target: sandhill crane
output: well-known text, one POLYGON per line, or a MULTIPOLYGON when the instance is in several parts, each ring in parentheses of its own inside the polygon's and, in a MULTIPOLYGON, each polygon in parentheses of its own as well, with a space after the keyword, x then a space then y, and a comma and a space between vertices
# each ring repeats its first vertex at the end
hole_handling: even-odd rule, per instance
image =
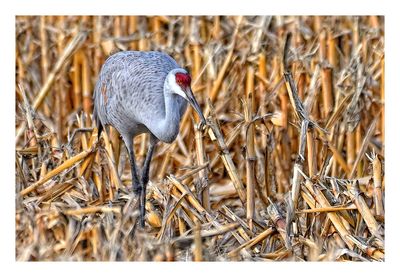
POLYGON ((123 51, 110 56, 103 65, 94 90, 94 110, 93 115, 97 125, 99 138, 104 125, 111 125, 120 133, 127 149, 131 167, 133 191, 139 195, 140 225, 144 227, 146 188, 149 178, 150 163, 156 145, 158 141, 170 143, 175 139, 179 131, 180 120, 184 113, 189 102, 198 114, 201 120, 201 125, 205 125, 205 119, 190 87, 191 78, 188 72, 177 64, 175 60, 165 53, 153 51, 146 52, 140 51, 123 51), (133 144, 133 138, 142 133, 150 133, 150 142, 147 154, 142 166, 141 177, 136 165, 133 144))

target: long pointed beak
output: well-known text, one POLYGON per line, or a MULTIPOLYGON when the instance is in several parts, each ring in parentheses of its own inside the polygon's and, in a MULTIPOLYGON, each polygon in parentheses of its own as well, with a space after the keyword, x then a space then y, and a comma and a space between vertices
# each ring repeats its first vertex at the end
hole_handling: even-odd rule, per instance
POLYGON ((206 124, 206 120, 197 101, 196 100, 190 87, 189 87, 185 90, 188 101, 190 104, 192 106, 199 116, 201 120, 201 122, 200 124, 204 126, 206 124))

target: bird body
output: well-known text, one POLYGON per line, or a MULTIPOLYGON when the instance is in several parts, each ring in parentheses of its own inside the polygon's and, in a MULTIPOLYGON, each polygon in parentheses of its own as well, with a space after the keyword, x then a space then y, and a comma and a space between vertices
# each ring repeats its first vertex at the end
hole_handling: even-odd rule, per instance
POLYGON ((95 88, 94 99, 95 105, 94 110, 94 114, 98 127, 100 123, 104 125, 109 124, 115 127, 123 137, 124 134, 134 136, 146 132, 151 132, 159 139, 165 142, 172 142, 175 138, 179 130, 179 121, 185 110, 188 103, 181 97, 172 93, 163 93, 170 88, 165 87, 165 80, 168 74, 171 70, 180 68, 174 60, 169 56, 161 52, 123 51, 110 56, 102 67, 100 75, 95 88), (170 118, 166 118, 167 108, 170 113, 170 118), (162 122, 166 124, 166 130, 163 130, 162 122))
POLYGON ((141 215, 141 224, 144 228, 144 211, 146 186, 149 176, 150 161, 155 147, 158 141, 170 143, 175 139, 179 131, 180 122, 189 102, 199 115, 204 124, 205 120, 197 102, 194 97, 190 88, 191 79, 187 71, 179 66, 174 59, 162 52, 151 51, 147 52, 139 51, 123 51, 110 56, 105 62, 100 72, 94 91, 94 110, 93 115, 100 133, 105 125, 111 125, 120 133, 128 150, 131 166, 133 188, 136 193, 141 193, 141 201, 140 205, 141 215), (133 148, 133 138, 142 133, 149 133, 151 138, 149 148, 140 177, 136 165, 133 148))

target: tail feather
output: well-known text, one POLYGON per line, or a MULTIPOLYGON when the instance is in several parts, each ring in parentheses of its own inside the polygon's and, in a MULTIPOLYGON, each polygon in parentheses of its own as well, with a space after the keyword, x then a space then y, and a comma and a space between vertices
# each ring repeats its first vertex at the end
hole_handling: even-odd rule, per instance
POLYGON ((101 123, 97 126, 98 130, 98 138, 99 140, 103 129, 103 125, 101 123))
POLYGON ((96 108, 94 108, 93 115, 94 120, 96 124, 96 126, 98 130, 98 138, 99 140, 104 127, 103 126, 103 125, 98 115, 96 108))

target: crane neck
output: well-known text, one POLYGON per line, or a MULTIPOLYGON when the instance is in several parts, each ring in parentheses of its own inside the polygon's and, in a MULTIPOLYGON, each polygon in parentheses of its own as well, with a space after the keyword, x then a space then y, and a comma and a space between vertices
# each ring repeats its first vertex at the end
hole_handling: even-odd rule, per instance
POLYGON ((171 143, 176 137, 179 131, 180 122, 181 116, 180 110, 181 110, 180 104, 182 104, 181 97, 173 92, 167 82, 165 82, 164 88, 165 114, 164 118, 161 118, 156 125, 156 128, 152 131, 155 136, 160 140, 164 142, 171 143))

